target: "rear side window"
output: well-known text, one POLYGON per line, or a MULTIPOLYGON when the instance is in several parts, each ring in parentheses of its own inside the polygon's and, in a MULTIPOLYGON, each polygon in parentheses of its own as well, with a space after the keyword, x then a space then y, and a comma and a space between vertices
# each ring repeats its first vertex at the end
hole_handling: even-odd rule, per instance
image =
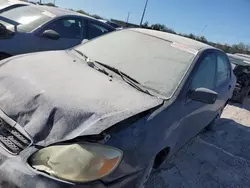
POLYGON ((222 85, 227 82, 230 77, 230 66, 228 61, 226 57, 221 55, 217 55, 217 78, 216 85, 218 88, 221 84, 222 85))
POLYGON ((107 33, 109 32, 109 29, 100 24, 93 22, 90 21, 89 24, 89 39, 92 39, 107 33))
POLYGON ((62 38, 77 39, 82 39, 83 35, 83 23, 81 19, 75 18, 66 18, 64 19, 60 19, 53 22, 48 25, 44 30, 46 30, 50 29, 55 31, 60 34, 61 39, 62 38))
POLYGON ((198 68, 197 71, 196 71, 192 82, 191 89, 193 89, 193 90, 201 87, 205 88, 212 89, 214 88, 214 84, 216 72, 216 55, 214 54, 207 54, 200 63, 198 68))

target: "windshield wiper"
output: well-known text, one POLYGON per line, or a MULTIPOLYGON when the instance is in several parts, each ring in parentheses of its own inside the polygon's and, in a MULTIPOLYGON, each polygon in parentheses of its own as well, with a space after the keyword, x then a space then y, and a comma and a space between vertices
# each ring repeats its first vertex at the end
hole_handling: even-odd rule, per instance
POLYGON ((138 81, 126 74, 122 72, 116 68, 108 65, 106 64, 100 63, 102 62, 94 61, 97 63, 110 70, 116 73, 121 76, 124 81, 124 79, 125 77, 130 80, 137 84, 140 84, 138 81))
POLYGON ((73 50, 75 51, 86 59, 88 59, 88 56, 87 56, 82 52, 78 50, 74 49, 73 50))
POLYGON ((107 75, 108 76, 113 77, 104 69, 102 69, 95 65, 95 63, 96 63, 112 71, 117 74, 127 83, 136 89, 142 92, 152 96, 156 96, 152 94, 146 89, 144 89, 138 85, 141 85, 138 81, 126 74, 122 72, 118 69, 114 67, 108 65, 97 61, 92 60, 86 55, 82 52, 78 50, 74 49, 75 51, 85 58, 86 61, 89 66, 96 69, 97 70, 107 75))
POLYGON ((141 85, 138 81, 128 75, 124 73, 118 69, 114 67, 110 66, 106 64, 100 63, 102 62, 95 61, 95 62, 112 71, 121 76, 122 79, 127 83, 138 90, 149 95, 154 96, 154 95, 150 93, 147 89, 144 89, 138 85, 141 85))
POLYGON ((105 75, 113 77, 104 69, 102 69, 95 65, 95 63, 98 63, 92 60, 82 52, 78 50, 74 49, 75 51, 85 58, 85 60, 88 65, 89 66, 99 71, 100 72, 104 73, 105 75))

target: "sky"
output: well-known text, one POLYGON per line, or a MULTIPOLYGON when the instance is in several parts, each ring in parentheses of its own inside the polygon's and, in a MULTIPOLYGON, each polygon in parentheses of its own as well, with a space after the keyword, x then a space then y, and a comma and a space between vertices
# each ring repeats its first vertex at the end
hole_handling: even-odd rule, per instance
MULTIPOLYGON (((148 0, 148 4, 144 19, 144 21, 148 21, 150 24, 159 23, 163 24, 179 33, 202 35, 206 37, 209 41, 232 44, 243 42, 250 45, 250 0, 148 0)), ((129 22, 139 24, 145 3, 145 0, 56 0, 56 5, 65 8, 81 9, 92 14, 96 14, 109 19, 111 18, 123 20, 127 19, 128 12, 130 12, 130 17, 129 22)), ((46 2, 53 2, 53 0, 43 0, 46 2)))

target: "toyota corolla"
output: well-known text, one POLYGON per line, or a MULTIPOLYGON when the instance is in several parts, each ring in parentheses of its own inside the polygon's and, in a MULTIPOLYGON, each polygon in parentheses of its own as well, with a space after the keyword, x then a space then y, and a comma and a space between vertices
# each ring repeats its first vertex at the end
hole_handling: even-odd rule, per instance
POLYGON ((143 187, 152 171, 160 168, 176 151, 208 125, 219 117, 232 93, 236 81, 228 57, 224 52, 202 43, 179 36, 157 31, 142 29, 126 29, 107 34, 92 40, 73 49, 64 51, 52 51, 21 55, 5 59, 0 64, 0 159, 0 185, 4 187, 21 187, 25 188, 44 187, 48 188, 75 187, 87 188, 92 187, 100 188, 105 187, 143 187))

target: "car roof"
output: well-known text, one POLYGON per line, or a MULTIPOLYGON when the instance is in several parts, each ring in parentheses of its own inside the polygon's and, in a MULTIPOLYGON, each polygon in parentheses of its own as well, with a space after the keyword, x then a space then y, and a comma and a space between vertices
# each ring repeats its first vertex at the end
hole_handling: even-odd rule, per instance
POLYGON ((14 4, 23 4, 30 5, 31 3, 25 1, 17 0, 8 0, 5 2, 11 5, 14 4))
POLYGON ((54 7, 42 5, 32 5, 35 6, 37 8, 51 13, 57 17, 68 15, 74 15, 88 18, 93 19, 97 20, 95 18, 82 14, 81 14, 77 12, 65 9, 54 7))
POLYGON ((15 0, 7 0, 0 3, 0 9, 2 9, 16 5, 27 5, 31 4, 26 2, 15 0))
POLYGON ((160 31, 152 30, 148 29, 136 28, 130 28, 129 30, 135 31, 138 32, 151 36, 156 37, 160 39, 176 43, 186 46, 194 50, 196 50, 198 51, 202 49, 208 49, 206 48, 217 49, 213 47, 204 43, 188 38, 174 34, 169 33, 160 31))

